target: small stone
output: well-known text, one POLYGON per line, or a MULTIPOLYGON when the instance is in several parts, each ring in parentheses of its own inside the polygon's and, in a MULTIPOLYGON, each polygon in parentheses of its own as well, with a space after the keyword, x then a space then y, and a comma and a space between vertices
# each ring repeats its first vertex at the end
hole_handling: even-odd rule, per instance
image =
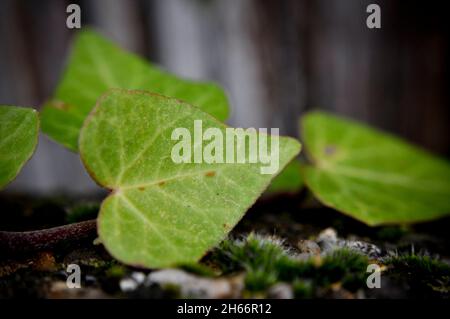
POLYGON ((86 275, 85 278, 86 285, 92 285, 96 283, 97 281, 97 280, 94 276, 90 275, 86 275))
POLYGON ((271 299, 293 299, 294 296, 292 286, 286 283, 278 283, 269 288, 268 292, 267 293, 267 297, 271 299))
POLYGON ((135 280, 139 285, 144 283, 145 279, 146 279, 146 275, 144 273, 140 272, 134 272, 131 274, 131 278, 135 280))
POLYGON ((316 242, 309 240, 299 240, 298 244, 297 245, 299 249, 302 254, 315 255, 317 255, 321 253, 321 250, 319 246, 316 242))
POLYGON ((380 248, 373 244, 361 241, 343 241, 343 247, 349 248, 350 249, 361 253, 371 258, 376 258, 380 257, 382 253, 380 248))
POLYGON ((322 241, 335 242, 337 241, 337 233, 335 229, 331 228, 326 228, 326 229, 320 232, 318 237, 318 241, 322 241))
POLYGON ((50 288, 50 292, 54 293, 58 293, 67 289, 68 289, 67 284, 66 282, 62 281, 56 281, 52 283, 50 288))
POLYGON ((130 278, 123 278, 119 283, 120 289, 124 292, 130 292, 136 290, 139 285, 134 279, 130 278))
POLYGON ((350 240, 338 238, 337 233, 333 228, 328 228, 319 233, 317 241, 321 248, 324 253, 328 253, 336 249, 341 248, 345 248, 353 250, 363 254, 371 258, 377 258, 381 256, 382 252, 380 248, 373 244, 357 240, 350 240))
POLYGON ((46 295, 46 298, 55 299, 100 299, 109 297, 103 292, 99 289, 95 288, 84 287, 80 288, 68 288, 66 281, 54 281, 50 286, 46 295))
POLYGON ((240 292, 237 288, 236 283, 231 280, 223 279, 218 279, 204 278, 190 274, 182 270, 176 269, 165 269, 150 273, 147 278, 146 285, 150 286, 152 284, 156 283, 163 287, 167 285, 172 286, 174 285, 179 287, 182 296, 192 298, 210 298, 214 299, 221 298, 230 298, 237 297, 240 292))
POLYGON ((338 243, 337 232, 332 228, 327 228, 319 233, 317 240, 317 242, 323 252, 326 253, 331 251, 337 248, 337 241, 338 243))

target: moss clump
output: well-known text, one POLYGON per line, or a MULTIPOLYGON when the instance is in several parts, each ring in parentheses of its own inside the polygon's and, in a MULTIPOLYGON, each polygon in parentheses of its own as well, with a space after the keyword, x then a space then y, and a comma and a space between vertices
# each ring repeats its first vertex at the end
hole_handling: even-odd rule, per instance
POLYGON ((296 279, 292 284, 293 291, 294 295, 295 298, 299 299, 303 299, 312 298, 314 295, 314 289, 313 282, 310 280, 296 279))
POLYGON ((419 273, 428 275, 435 274, 450 275, 450 265, 447 264, 437 259, 432 258, 427 255, 423 255, 410 254, 406 255, 402 255, 394 257, 389 258, 386 262, 386 264, 395 266, 396 267, 405 267, 415 271, 419 273))
POLYGON ((106 269, 105 273, 107 277, 116 278, 122 278, 126 275, 127 271, 126 267, 122 265, 118 264, 115 264, 113 265, 107 269, 106 269))
POLYGON ((320 264, 322 259, 319 257, 313 257, 307 260, 295 258, 294 256, 290 257, 284 258, 277 263, 277 267, 280 281, 291 282, 298 278, 314 278, 317 266, 320 264))
POLYGON ((315 288, 320 287, 327 287, 336 282, 341 282, 343 287, 350 290, 357 290, 365 285, 366 273, 368 262, 367 257, 348 249, 337 250, 324 257, 316 256, 306 259, 300 259, 287 248, 281 240, 271 237, 267 237, 251 234, 247 238, 236 240, 225 240, 213 254, 213 261, 226 273, 238 271, 245 271, 245 286, 248 291, 255 292, 261 292, 278 282, 287 282, 292 284, 295 296, 302 297, 312 296, 315 288))
POLYGON ((405 281, 409 287, 411 293, 419 294, 426 296, 433 297, 437 295, 442 296, 442 293, 448 297, 450 290, 450 265, 426 255, 407 254, 388 258, 384 263, 389 266, 388 270, 388 274, 401 281, 405 281))
POLYGON ((319 273, 317 279, 323 285, 331 284, 338 281, 342 282, 343 287, 350 290, 356 290, 364 285, 367 276, 366 272, 369 261, 367 257, 349 249, 341 249, 333 252, 332 254, 325 257, 322 264, 319 268, 319 273))
POLYGON ((279 264, 288 258, 288 252, 283 246, 283 242, 273 237, 263 237, 252 233, 246 239, 229 240, 225 240, 213 254, 213 260, 221 269, 225 273, 229 273, 242 270, 246 271, 245 283, 246 287, 249 291, 259 291, 264 290, 276 283, 279 277, 279 264))

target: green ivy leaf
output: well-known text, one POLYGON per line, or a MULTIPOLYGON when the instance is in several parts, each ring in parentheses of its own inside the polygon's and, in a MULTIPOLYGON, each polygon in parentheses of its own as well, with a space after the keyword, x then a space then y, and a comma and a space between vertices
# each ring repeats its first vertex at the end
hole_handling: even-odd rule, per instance
POLYGON ((448 162, 433 156, 395 137, 354 122, 315 111, 303 117, 302 126, 304 142, 313 165, 305 169, 305 182, 319 200, 328 205, 370 225, 394 223, 407 223, 429 220, 443 216, 450 212, 450 166, 448 162))
POLYGON ((304 184, 302 175, 301 174, 301 163, 297 160, 293 160, 274 178, 267 190, 267 194, 295 193, 299 192, 302 189, 304 184))
POLYGON ((31 156, 37 144, 39 127, 39 120, 37 112, 33 109, 10 106, 0 106, 0 189, 2 188, 14 179, 31 156))
MULTIPOLYGON (((212 247, 220 242, 269 184, 273 176, 260 174, 260 164, 215 164, 195 163, 175 164, 171 158, 172 147, 179 142, 171 139, 172 130, 179 127, 193 132, 194 120, 203 120, 203 131, 214 126, 224 133, 226 126, 202 111, 178 100, 140 91, 112 90, 101 98, 83 126, 80 137, 80 155, 91 176, 101 185, 113 191, 102 203, 98 221, 99 235, 104 245, 113 256, 127 264, 156 268, 196 262, 212 247)), ((281 137, 279 141, 280 156, 278 172, 300 151, 300 144, 294 139, 281 137)))
POLYGON ((87 30, 79 33, 76 38, 71 56, 63 78, 56 90, 54 97, 46 103, 42 111, 42 130, 55 140, 74 151, 78 150, 78 136, 84 120, 94 106, 98 98, 110 88, 135 89, 147 90, 167 96, 178 98, 199 107, 208 113, 223 121, 228 118, 228 102, 224 91, 215 84, 181 79, 160 69, 137 56, 123 50, 93 31, 87 30))

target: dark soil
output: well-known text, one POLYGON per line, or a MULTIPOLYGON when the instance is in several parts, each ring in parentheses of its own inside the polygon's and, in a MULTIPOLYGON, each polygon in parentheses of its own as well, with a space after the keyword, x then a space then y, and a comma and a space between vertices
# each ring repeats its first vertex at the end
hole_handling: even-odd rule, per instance
MULTIPOLYGON (((337 212, 319 205, 309 198, 306 192, 295 195, 281 195, 262 199, 255 204, 229 236, 233 238, 240 238, 251 232, 265 235, 276 236, 284 240, 291 251, 300 253, 298 246, 299 241, 305 239, 314 239, 323 230, 330 227, 336 230, 340 238, 351 238, 375 244, 383 250, 384 257, 375 262, 387 267, 382 276, 382 288, 375 289, 359 286, 349 290, 341 287, 339 278, 335 283, 309 290, 303 297, 346 298, 449 298, 450 278, 448 262, 450 260, 449 237, 450 218, 412 226, 369 227, 337 212)), ((121 280, 136 271, 146 274, 150 272, 122 265, 109 256, 102 246, 90 240, 71 243, 51 250, 37 251, 19 255, 4 254, 0 256, 0 298, 155 298, 180 297, 179 290, 158 285, 142 286, 132 291, 123 291, 119 284, 121 280), (67 289, 65 282, 67 278, 66 266, 74 263, 80 265, 82 276, 82 289, 67 289)), ((78 199, 60 198, 35 199, 30 197, 10 194, 0 195, 0 230, 11 231, 23 231, 47 228, 95 218, 101 198, 78 199)), ((219 275, 216 269, 220 268, 208 254, 202 262, 218 277, 229 278, 229 274, 219 275)), ((263 291, 258 294, 246 291, 244 286, 243 297, 265 297, 271 295, 263 291)), ((289 285, 302 288, 310 282, 306 280, 289 285)), ((202 274, 201 268, 187 270, 208 277, 207 271, 202 274)), ((301 293, 295 296, 302 297, 301 293)))

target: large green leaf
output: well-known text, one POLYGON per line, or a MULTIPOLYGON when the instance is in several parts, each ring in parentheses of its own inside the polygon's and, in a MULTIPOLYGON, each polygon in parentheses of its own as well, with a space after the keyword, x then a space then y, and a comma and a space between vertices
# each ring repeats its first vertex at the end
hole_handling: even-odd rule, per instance
POLYGON ((10 106, 0 106, 0 189, 2 188, 15 178, 23 166, 33 153, 37 143, 39 127, 39 121, 37 112, 33 109, 10 106))
MULTIPOLYGON (((260 173, 260 164, 217 164, 193 163, 175 164, 171 158, 172 147, 179 142, 171 139, 172 131, 179 126, 193 131, 194 120, 203 120, 203 131, 214 126, 224 133, 226 126, 201 110, 174 99, 139 91, 113 90, 103 96, 84 124, 80 137, 80 153, 84 163, 93 178, 101 185, 113 191, 103 202, 98 221, 100 238, 110 253, 122 262, 152 268, 164 267, 195 262, 228 233, 269 184, 273 176, 260 173)), ((300 145, 295 139, 280 137, 279 142, 279 171, 300 151, 300 145)), ((203 143, 196 143, 197 149, 203 143)))
POLYGON ((450 166, 448 162, 433 156, 395 137, 353 122, 319 112, 315 112, 304 116, 301 124, 306 151, 314 164, 305 169, 305 182, 314 193, 323 203, 343 212, 370 225, 417 222, 433 219, 450 213, 450 166))
POLYGON ((87 30, 79 33, 76 38, 71 56, 63 78, 56 90, 53 98, 45 104, 42 113, 42 128, 44 132, 57 141, 74 151, 78 150, 78 137, 83 121, 93 107, 98 99, 108 88, 141 89, 180 99, 197 106, 218 119, 224 121, 228 115, 228 102, 224 92, 220 87, 212 83, 198 82, 182 79, 166 72, 136 56, 123 50, 93 31, 87 30))

